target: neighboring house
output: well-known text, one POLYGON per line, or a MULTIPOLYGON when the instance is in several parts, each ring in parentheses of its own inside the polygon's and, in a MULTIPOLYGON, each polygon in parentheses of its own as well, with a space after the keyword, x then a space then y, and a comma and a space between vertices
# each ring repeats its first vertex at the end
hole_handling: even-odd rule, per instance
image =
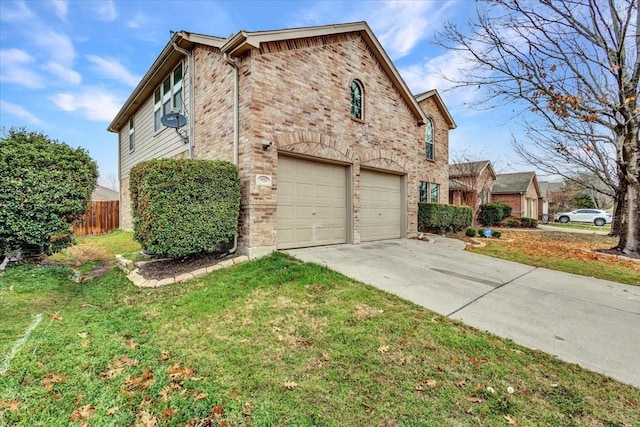
POLYGON ((419 201, 448 202, 448 132, 456 126, 437 91, 429 91, 414 97, 367 24, 355 23, 260 32, 241 31, 225 39, 182 31, 175 33, 107 129, 119 134, 121 209, 121 229, 132 229, 128 175, 132 166, 144 160, 161 157, 229 160, 239 165, 243 193, 239 223, 238 250, 253 257, 278 249, 406 237, 417 234, 417 211, 419 201), (188 119, 179 134, 161 125, 160 118, 173 111, 179 110, 188 119))
POLYGON ((93 190, 91 200, 94 201, 103 201, 120 200, 120 194, 119 192, 103 186, 99 185, 93 190))
POLYGON ((548 215, 549 211, 549 182, 545 181, 540 181, 539 184, 541 200, 540 206, 540 210, 539 215, 548 215))
POLYGON ((455 205, 471 206, 474 210, 474 217, 478 213, 480 205, 491 202, 491 195, 496 177, 496 175, 490 161, 484 160, 482 161, 468 162, 452 164, 449 167, 449 203, 455 205))
POLYGON ((541 196, 540 189, 535 172, 521 172, 519 173, 499 174, 494 183, 492 195, 492 202, 497 203, 506 203, 512 207, 511 217, 519 217, 538 218, 541 207, 541 196))

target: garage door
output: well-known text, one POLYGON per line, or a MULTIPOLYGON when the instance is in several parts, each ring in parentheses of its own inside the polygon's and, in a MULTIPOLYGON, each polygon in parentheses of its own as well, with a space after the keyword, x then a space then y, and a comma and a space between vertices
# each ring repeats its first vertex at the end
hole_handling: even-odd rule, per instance
POLYGON ((277 247, 281 249, 346 243, 347 213, 346 168, 342 166, 286 157, 278 157, 277 205, 277 247))
POLYGON ((361 242, 387 239, 400 238, 402 226, 401 176, 362 169, 360 177, 361 212, 360 229, 361 242))

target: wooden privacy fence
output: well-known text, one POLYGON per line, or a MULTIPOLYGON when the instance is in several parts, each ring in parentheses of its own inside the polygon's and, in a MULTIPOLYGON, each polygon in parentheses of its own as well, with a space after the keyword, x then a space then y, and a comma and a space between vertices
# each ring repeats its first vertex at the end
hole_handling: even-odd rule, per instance
POLYGON ((119 200, 113 200, 111 201, 93 201, 84 216, 82 224, 74 227, 74 235, 78 236, 89 235, 104 234, 119 228, 119 200))

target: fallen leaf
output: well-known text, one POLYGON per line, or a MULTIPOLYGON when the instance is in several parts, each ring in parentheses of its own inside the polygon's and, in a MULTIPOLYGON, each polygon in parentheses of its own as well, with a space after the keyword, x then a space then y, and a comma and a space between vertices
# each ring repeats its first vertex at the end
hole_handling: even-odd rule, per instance
POLYGON ((113 415, 120 411, 120 407, 116 406, 111 408, 106 411, 106 415, 113 415))
POLYGON ((465 399, 470 402, 475 403, 482 403, 484 400, 482 398, 474 396, 466 396, 465 399))
POLYGON ((147 328, 145 328, 141 330, 140 333, 142 335, 144 335, 148 333, 149 331, 149 329, 147 328))
POLYGON ((434 379, 429 379, 426 381, 426 385, 430 388, 432 388, 436 386, 437 385, 437 381, 434 379))
POLYGON ((313 345, 311 341, 306 339, 304 340, 296 340, 297 344, 303 346, 309 347, 313 345))
POLYGON ((236 399, 238 396, 238 395, 237 391, 233 390, 231 390, 230 395, 230 396, 232 399, 236 399))
POLYGON ((124 391, 143 390, 148 388, 154 381, 152 373, 150 369, 145 369, 139 377, 129 377, 122 386, 121 389, 124 391))
POLYGON ((557 335, 554 335, 554 338, 558 340, 564 341, 566 340, 562 337, 557 335))
POLYGON ((462 387, 465 386, 466 382, 466 380, 461 380, 457 382, 454 384, 458 387, 462 387))
POLYGON ((82 341, 81 344, 82 347, 86 347, 89 346, 92 341, 91 339, 86 339, 82 341))
POLYGON ((50 313, 49 316, 51 318, 54 320, 61 321, 61 322, 65 320, 64 319, 59 313, 60 312, 53 312, 55 313, 50 313))
POLYGON ((138 416, 135 426, 138 427, 157 427, 157 419, 151 414, 146 411, 141 411, 138 416))
POLYGON ((77 333, 78 337, 83 338, 81 339, 86 339, 88 336, 88 332, 81 332, 77 333))
POLYGON ((131 339, 125 343, 125 347, 135 350, 140 348, 140 345, 133 340, 131 339))
POLYGON ((283 383, 283 387, 289 390, 291 390, 298 386, 298 384, 292 381, 288 381, 283 383))
POLYGON ((84 406, 76 409, 69 417, 70 421, 79 421, 84 419, 89 418, 95 414, 96 408, 92 405, 86 405, 84 406))
POLYGON ((381 354, 384 354, 388 352, 389 350, 389 346, 387 345, 383 345, 379 347, 377 351, 381 354))
POLYGON ((174 381, 182 379, 187 379, 193 376, 194 371, 190 368, 181 367, 177 362, 169 367, 167 369, 170 379, 174 381))
POLYGON ((160 418, 166 420, 174 418, 177 413, 175 409, 170 407, 163 410, 160 415, 160 418))
POLYGON ((212 410, 211 414, 215 416, 216 415, 221 415, 224 413, 224 409, 222 405, 216 405, 212 410))
POLYGON ((514 426, 519 427, 519 423, 517 422, 516 418, 511 415, 504 415, 505 420, 507 420, 509 424, 514 426))
POLYGON ((14 411, 18 409, 19 407, 19 401, 16 399, 14 399, 10 401, 4 400, 0 400, 0 408, 4 408, 9 410, 10 411, 14 411))
POLYGON ((208 393, 203 392, 201 393, 197 393, 195 390, 191 392, 191 395, 195 401, 197 401, 205 399, 207 396, 208 398, 208 393))
POLYGON ((51 372, 50 372, 46 374, 41 382, 41 384, 46 390, 51 391, 53 388, 53 384, 66 382, 66 378, 67 379, 65 375, 58 375, 51 372))
POLYGON ((250 402, 245 402, 244 406, 242 411, 243 415, 247 416, 251 415, 254 411, 255 410, 255 406, 250 402))
POLYGON ((163 351, 159 357, 158 358, 159 361, 165 361, 169 359, 170 355, 171 354, 167 351, 163 351))
POLYGON ((323 361, 330 361, 331 359, 330 355, 328 354, 330 353, 323 352, 321 357, 323 361))

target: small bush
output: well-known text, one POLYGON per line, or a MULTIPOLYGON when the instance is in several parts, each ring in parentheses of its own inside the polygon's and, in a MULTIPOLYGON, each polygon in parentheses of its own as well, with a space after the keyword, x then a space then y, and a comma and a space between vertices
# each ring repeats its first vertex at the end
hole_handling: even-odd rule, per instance
POLYGON ((509 205, 502 203, 489 203, 480 206, 480 211, 478 215, 478 220, 481 225, 487 226, 494 225, 498 223, 511 214, 512 209, 509 205))
POLYGON ((465 235, 468 237, 475 237, 476 235, 476 230, 473 228, 467 228, 465 232, 465 235))
POLYGON ((519 218, 510 218, 506 220, 503 225, 506 227, 512 228, 516 228, 520 227, 521 223, 519 218))
POLYGON ((134 228, 134 237, 146 250, 156 254, 175 257, 212 251, 219 245, 229 242, 237 231, 241 192, 241 187, 237 167, 229 162, 223 161, 177 159, 155 159, 140 163, 132 168, 130 176, 130 187, 134 228))
POLYGON ((536 219, 524 217, 519 219, 522 227, 527 228, 537 228, 538 223, 536 219))
POLYGON ((494 231, 496 230, 492 231, 492 237, 496 238, 500 238, 501 236, 501 232, 499 231, 494 231))
POLYGON ((440 233, 449 231, 458 232, 470 226, 472 222, 472 217, 473 213, 471 208, 466 206, 459 206, 429 203, 419 203, 418 210, 418 227, 420 232, 431 232, 440 233))

